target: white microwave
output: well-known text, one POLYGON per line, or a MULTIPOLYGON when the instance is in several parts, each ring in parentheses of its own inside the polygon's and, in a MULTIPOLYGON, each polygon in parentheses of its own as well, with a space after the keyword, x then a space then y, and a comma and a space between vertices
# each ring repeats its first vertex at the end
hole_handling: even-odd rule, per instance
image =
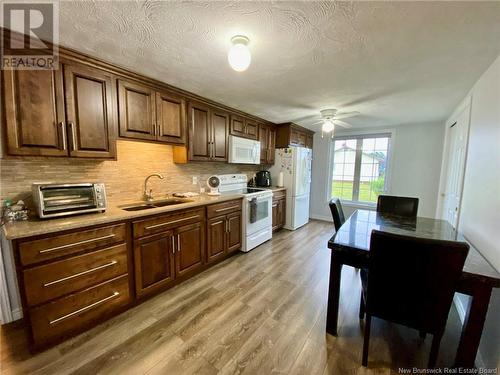
POLYGON ((260 143, 259 141, 243 138, 229 135, 229 163, 242 164, 260 164, 260 143))

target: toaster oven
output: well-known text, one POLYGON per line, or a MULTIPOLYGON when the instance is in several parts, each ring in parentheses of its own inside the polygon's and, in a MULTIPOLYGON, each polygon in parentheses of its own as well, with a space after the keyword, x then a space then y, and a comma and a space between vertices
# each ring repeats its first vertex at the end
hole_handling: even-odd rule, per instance
POLYGON ((84 213, 101 212, 105 211, 107 206, 106 200, 105 187, 103 183, 74 183, 70 184, 32 184, 33 199, 36 207, 39 218, 48 218, 64 216, 84 213))

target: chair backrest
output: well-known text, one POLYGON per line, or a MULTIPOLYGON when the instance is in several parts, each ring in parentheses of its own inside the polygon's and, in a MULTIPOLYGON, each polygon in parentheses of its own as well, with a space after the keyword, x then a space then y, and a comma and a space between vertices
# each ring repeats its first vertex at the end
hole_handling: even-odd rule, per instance
POLYGON ((468 253, 469 247, 466 243, 419 238, 389 233, 373 230, 371 236, 366 308, 368 314, 430 333, 441 333, 445 326, 458 280, 461 276, 464 263, 468 253))
POLYGON ((400 216, 413 217, 417 217, 419 198, 405 197, 394 196, 384 195, 379 195, 377 203, 377 212, 392 214, 400 216))
POLYGON ((330 200, 329 205, 333 220, 336 231, 338 231, 343 223, 345 222, 345 218, 342 206, 340 200, 337 198, 335 198, 330 200))

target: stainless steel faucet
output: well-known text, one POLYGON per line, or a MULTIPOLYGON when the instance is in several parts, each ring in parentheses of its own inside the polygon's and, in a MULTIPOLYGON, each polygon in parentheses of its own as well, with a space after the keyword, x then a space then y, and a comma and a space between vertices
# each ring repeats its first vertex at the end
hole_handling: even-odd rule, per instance
POLYGON ((144 200, 148 201, 152 201, 153 199, 152 189, 147 190, 147 186, 148 180, 152 177, 159 177, 157 178, 163 179, 164 177, 160 174, 158 173, 154 173, 156 174, 152 174, 146 177, 144 184, 144 191, 143 196, 144 200))

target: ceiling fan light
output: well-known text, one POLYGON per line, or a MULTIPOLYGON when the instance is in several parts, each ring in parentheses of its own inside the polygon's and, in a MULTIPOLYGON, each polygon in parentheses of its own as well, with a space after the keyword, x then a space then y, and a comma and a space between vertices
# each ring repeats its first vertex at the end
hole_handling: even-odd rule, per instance
POLYGON ((249 66, 251 62, 251 54, 248 45, 249 39, 244 36, 236 36, 231 39, 231 41, 233 44, 228 53, 228 61, 232 69, 239 72, 245 71, 249 66))
POLYGON ((322 131, 328 133, 334 131, 335 126, 333 122, 332 121, 327 119, 328 120, 325 120, 322 126, 322 131))

